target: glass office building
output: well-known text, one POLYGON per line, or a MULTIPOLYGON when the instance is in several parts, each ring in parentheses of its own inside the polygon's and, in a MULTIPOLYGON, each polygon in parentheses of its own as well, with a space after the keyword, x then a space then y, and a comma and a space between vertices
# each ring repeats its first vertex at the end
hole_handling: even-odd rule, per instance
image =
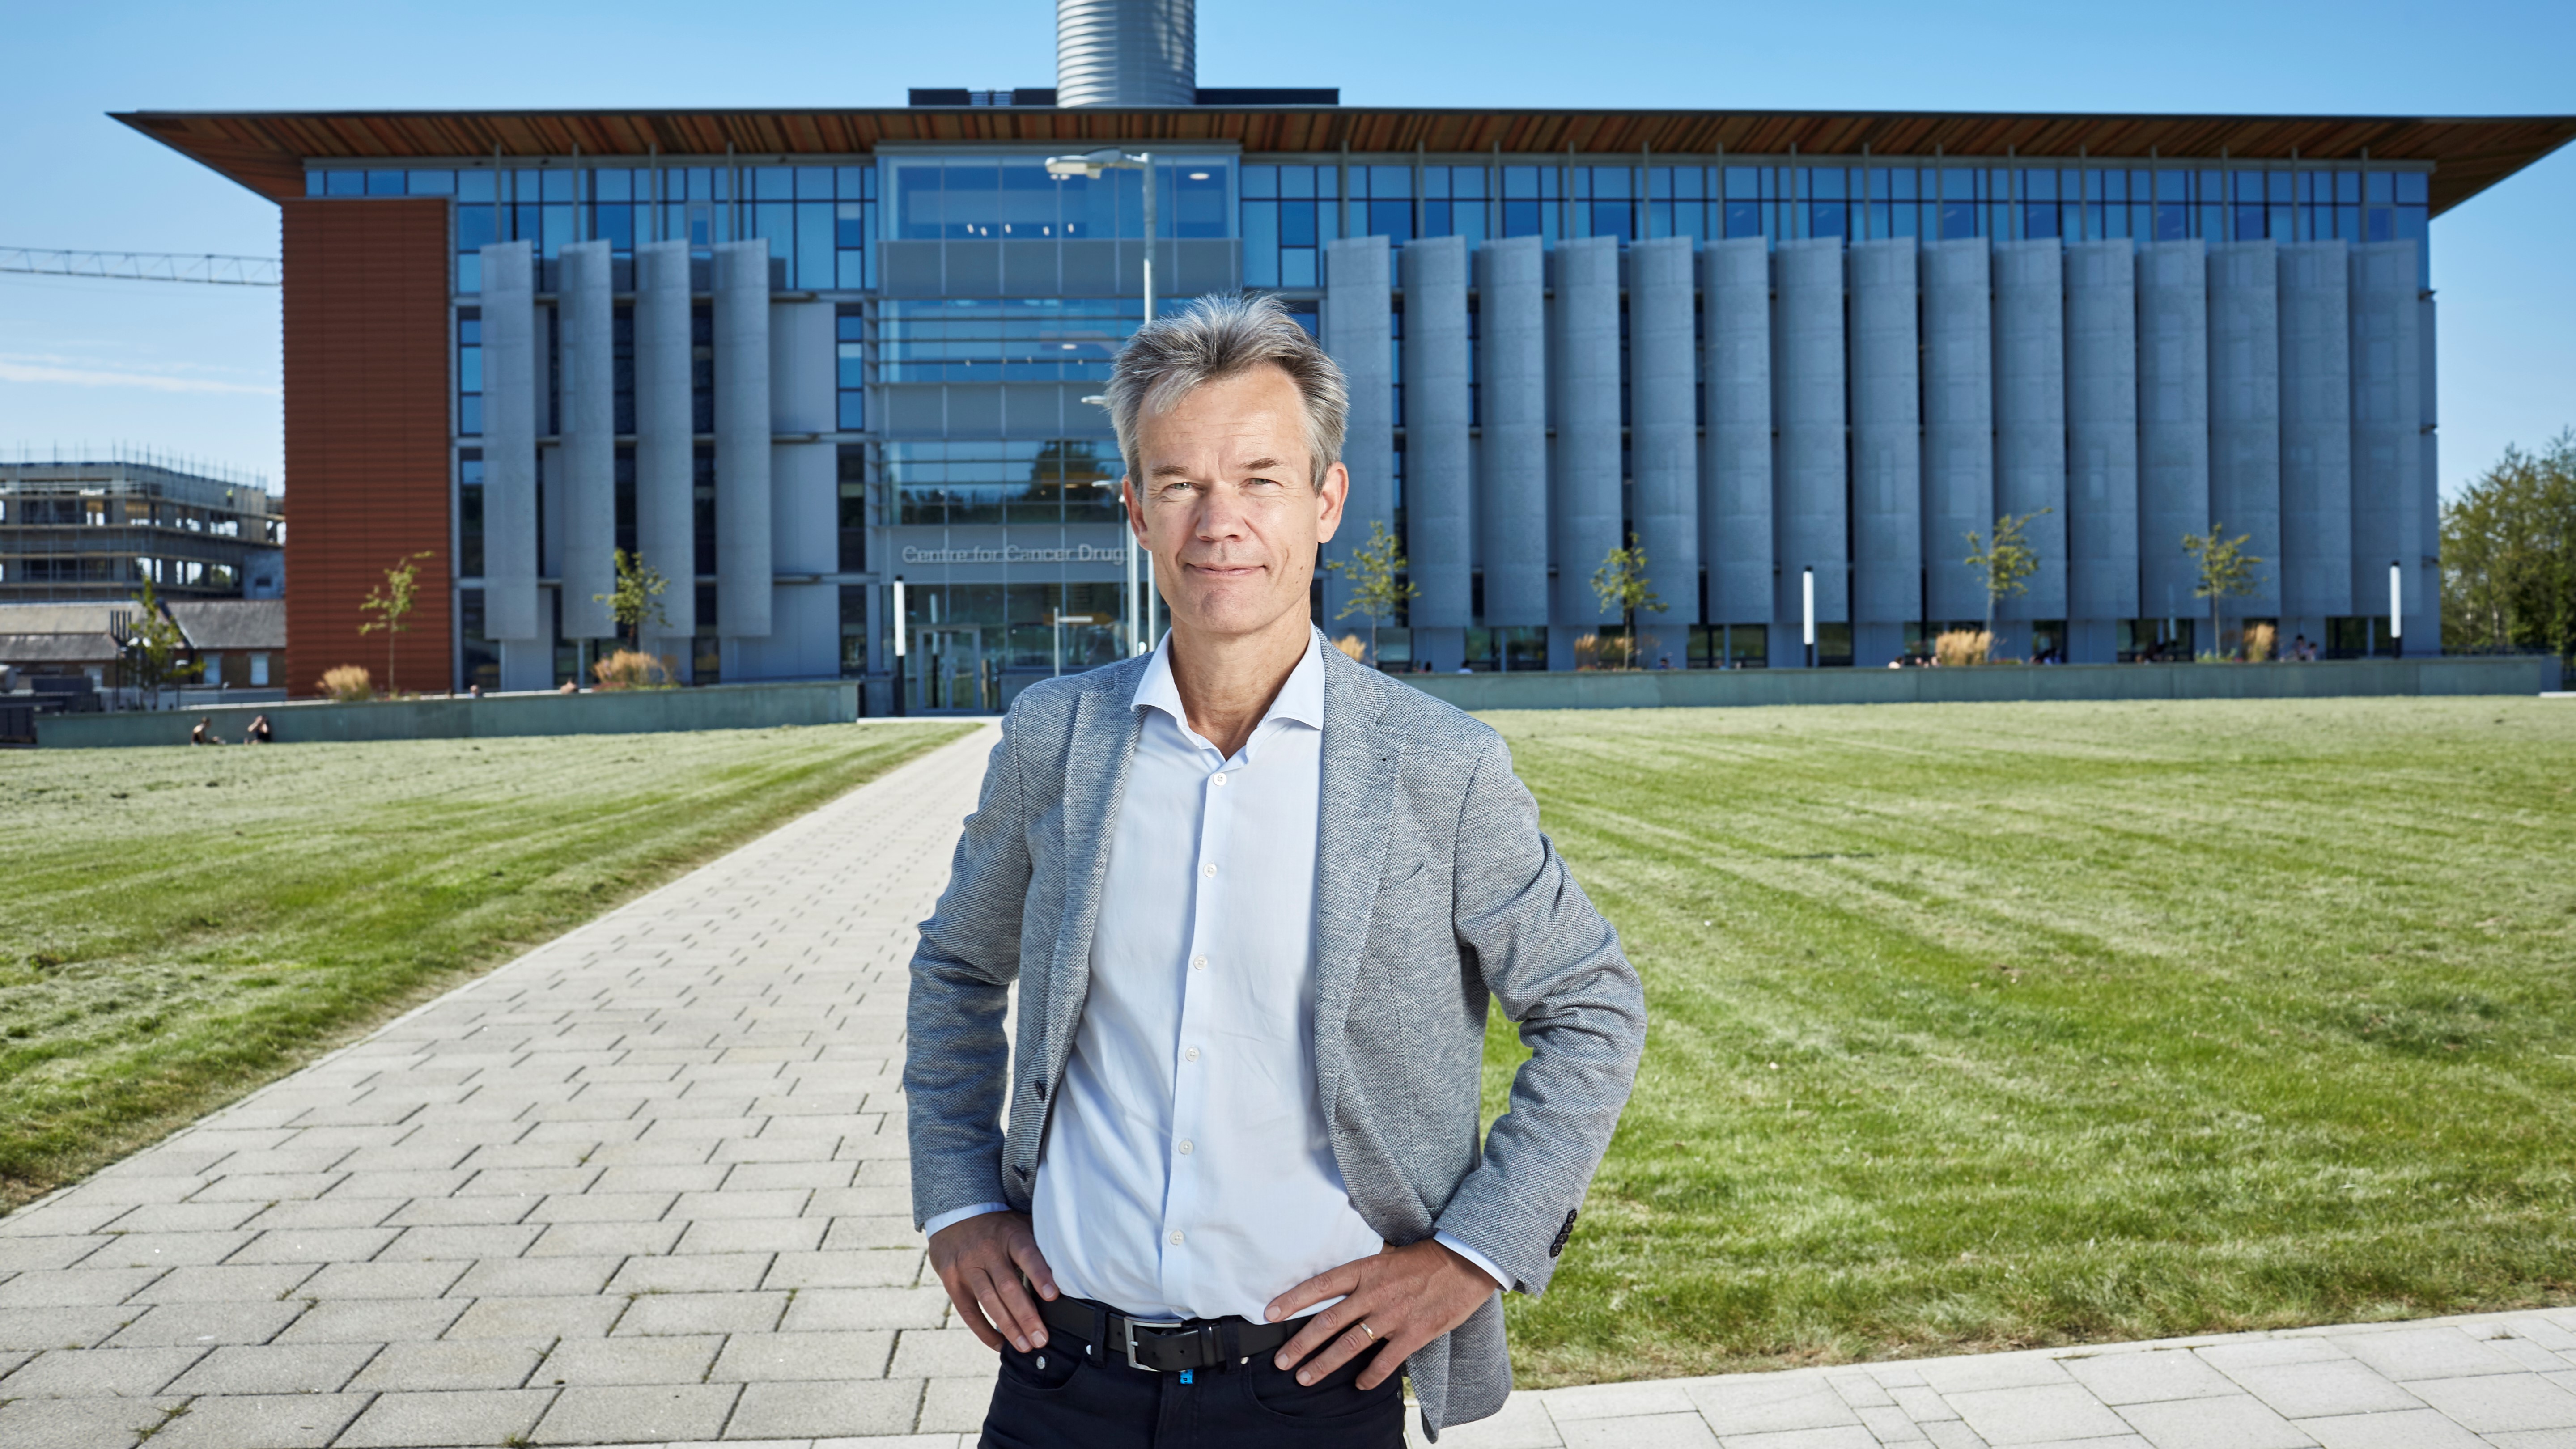
MULTIPOLYGON (((408 528, 449 563, 448 666, 459 684, 542 689, 575 675, 619 634, 602 603, 623 548, 673 581, 643 641, 701 683, 864 675, 872 708, 891 708, 898 626, 909 710, 990 708, 1032 679, 1111 661, 1127 649, 1118 448, 1094 395, 1143 312, 1142 259, 1153 248, 1158 302, 1242 288, 1278 293, 1352 376, 1352 516, 1333 552, 1382 521, 1403 539, 1417 596, 1379 635, 1388 667, 1575 668, 1587 638, 1618 629, 1590 586, 1605 553, 1635 539, 1660 600, 1644 651, 1677 667, 1881 667, 1987 608, 1965 535, 2026 514, 2040 570, 2000 611, 2003 653, 2102 663, 2215 648, 2182 536, 2220 524, 2266 560, 2257 593, 2227 608, 2348 653, 2385 649, 2393 568, 2409 650, 2437 647, 2436 401, 2428 222, 2576 132, 2565 120, 1404 111, 1339 107, 1329 92, 1197 92, 1197 106, 1073 107, 1031 92, 915 92, 916 106, 884 111, 322 117, 133 115, 125 120, 278 198, 288 211, 289 396, 377 377, 407 398, 408 528), (1144 172, 1052 177, 1046 157, 1111 144, 1152 154, 1158 234, 1144 236, 1144 172)), ((334 458, 383 450, 382 423, 325 401, 302 449, 289 422, 302 547, 349 547, 330 522, 395 506, 334 458)), ((1324 575, 1316 614, 1335 633, 1366 628, 1324 575)))

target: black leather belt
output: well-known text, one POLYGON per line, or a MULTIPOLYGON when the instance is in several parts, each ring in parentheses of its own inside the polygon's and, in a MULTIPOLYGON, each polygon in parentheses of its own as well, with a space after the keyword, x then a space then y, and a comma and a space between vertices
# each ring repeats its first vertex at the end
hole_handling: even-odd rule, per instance
POLYGON ((1135 1318, 1086 1300, 1061 1297, 1039 1301, 1040 1316, 1050 1327, 1084 1341, 1087 1361, 1102 1363, 1123 1360, 1127 1366, 1149 1372, 1175 1372, 1236 1367, 1287 1342, 1307 1324, 1305 1317, 1276 1323, 1254 1323, 1236 1316, 1217 1319, 1161 1320, 1135 1318))

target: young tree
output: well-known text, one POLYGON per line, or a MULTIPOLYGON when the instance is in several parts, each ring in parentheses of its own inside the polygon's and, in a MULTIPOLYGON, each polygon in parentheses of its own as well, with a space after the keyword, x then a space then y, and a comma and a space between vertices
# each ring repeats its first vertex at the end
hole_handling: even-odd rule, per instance
POLYGON ((186 644, 183 633, 162 607, 152 580, 145 576, 140 595, 132 601, 135 611, 133 619, 124 624, 118 639, 124 653, 128 673, 137 690, 150 692, 152 708, 158 706, 161 689, 196 672, 198 666, 177 663, 177 654, 186 644))
POLYGON ((1648 559, 1633 532, 1627 547, 1611 549, 1592 577, 1591 585, 1603 609, 1620 612, 1625 632, 1624 659, 1628 667, 1635 667, 1638 651, 1636 616, 1639 609, 1665 613, 1668 607, 1658 599, 1647 573, 1648 559))
POLYGON ((640 627, 643 622, 669 623, 659 601, 669 582, 658 570, 644 563, 640 556, 619 548, 613 554, 616 582, 612 594, 594 595, 594 600, 608 605, 613 618, 627 632, 630 647, 640 651, 640 627))
POLYGON ((1369 620, 1368 662, 1374 664, 1377 658, 1377 630, 1380 620, 1391 620, 1402 605, 1419 595, 1417 586, 1400 578, 1408 564, 1394 537, 1380 521, 1372 520, 1370 539, 1352 552, 1350 559, 1328 561, 1325 568, 1350 580, 1352 592, 1335 617, 1336 621, 1356 613, 1369 620))
POLYGON ((2445 646, 2489 650, 2548 650, 2576 662, 2576 430, 2563 432, 2536 454, 2509 446, 2501 459, 2441 509, 2442 616, 2445 646))
POLYGON ((1994 632, 1996 612, 2001 598, 2022 596, 2040 563, 2036 549, 2029 543, 2025 531, 2031 520, 2052 510, 2045 508, 2018 516, 2002 515, 1997 518, 1990 544, 1984 541, 1978 531, 1968 531, 1965 536, 1972 549, 1963 562, 1981 575, 1988 598, 1985 627, 1990 636, 1994 632))
POLYGON ((432 551, 424 550, 405 557, 384 571, 384 583, 360 602, 361 613, 371 617, 358 629, 362 635, 383 632, 387 634, 388 660, 386 692, 389 696, 397 693, 395 669, 395 635, 408 631, 408 619, 415 607, 418 591, 417 564, 434 556, 432 551))
POLYGON ((2256 569, 2264 560, 2245 551, 2250 535, 2242 534, 2232 539, 2223 538, 2222 526, 2214 520, 2206 535, 2184 534, 2181 547, 2197 561, 2199 577, 2193 596, 2210 600, 2212 628, 2211 651, 2217 651, 2222 634, 2221 602, 2225 597, 2251 595, 2257 586, 2256 569))

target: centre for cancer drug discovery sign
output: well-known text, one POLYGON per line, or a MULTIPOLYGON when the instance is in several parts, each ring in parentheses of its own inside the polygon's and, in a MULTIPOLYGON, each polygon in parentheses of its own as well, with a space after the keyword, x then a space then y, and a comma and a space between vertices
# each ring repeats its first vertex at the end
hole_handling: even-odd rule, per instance
POLYGON ((1026 547, 1015 545, 992 547, 903 547, 900 559, 906 564, 1025 563, 1123 563, 1126 558, 1126 548, 1083 544, 1061 547, 1026 547))

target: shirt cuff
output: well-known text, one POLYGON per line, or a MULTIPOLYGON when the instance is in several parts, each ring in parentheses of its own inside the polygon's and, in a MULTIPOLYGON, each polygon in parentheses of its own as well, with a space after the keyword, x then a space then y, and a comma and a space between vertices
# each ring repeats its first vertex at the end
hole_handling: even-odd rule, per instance
POLYGON ((923 1228, 925 1237, 934 1235, 947 1227, 975 1216, 991 1213, 1012 1211, 1009 1204, 1001 1202, 983 1202, 945 1212, 927 1221, 923 1228))
POLYGON ((1501 1290, 1510 1291, 1512 1287, 1511 1279, 1483 1254, 1446 1231, 1435 1233, 1434 1240, 1470 1262, 1493 1279, 1501 1290))

